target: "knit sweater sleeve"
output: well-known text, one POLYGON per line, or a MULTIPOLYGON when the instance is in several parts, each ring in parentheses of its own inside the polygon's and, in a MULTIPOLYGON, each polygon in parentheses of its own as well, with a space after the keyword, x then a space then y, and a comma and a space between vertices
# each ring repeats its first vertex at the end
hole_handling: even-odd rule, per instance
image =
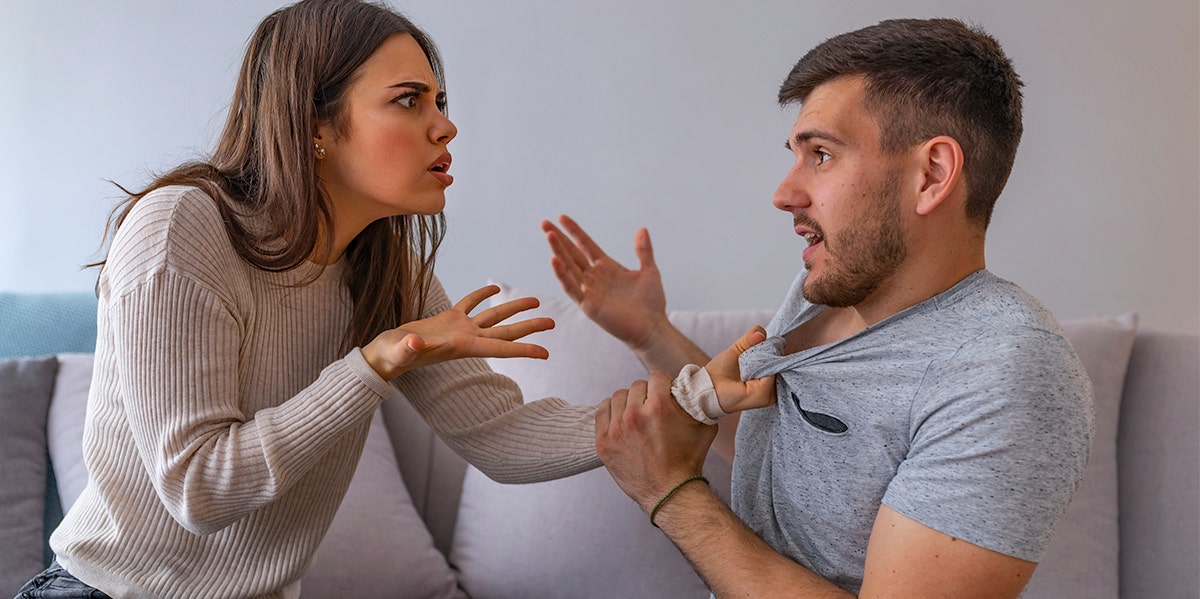
MULTIPOLYGON (((600 463, 595 451, 594 406, 573 406, 559 398, 546 398, 524 404, 521 391, 514 381, 491 370, 483 359, 466 358, 416 369, 396 379, 394 383, 435 431, 460 455, 491 478, 501 483, 528 483, 560 478, 598 467, 600 463)), ((426 317, 447 310, 451 304, 441 284, 434 278, 427 299, 426 317)))
POLYGON ((138 454, 158 497, 175 520, 194 533, 211 535, 275 500, 299 480, 350 429, 361 424, 392 390, 381 383, 357 351, 327 366, 309 386, 278 405, 246 413, 253 399, 240 396, 239 378, 256 374, 242 371, 239 355, 245 326, 232 291, 221 287, 220 278, 240 268, 236 256, 222 251, 220 240, 205 237, 223 232, 219 226, 197 226, 214 217, 213 213, 179 214, 196 207, 185 202, 157 202, 149 195, 121 228, 106 265, 109 297, 102 299, 113 334, 117 384, 138 454))

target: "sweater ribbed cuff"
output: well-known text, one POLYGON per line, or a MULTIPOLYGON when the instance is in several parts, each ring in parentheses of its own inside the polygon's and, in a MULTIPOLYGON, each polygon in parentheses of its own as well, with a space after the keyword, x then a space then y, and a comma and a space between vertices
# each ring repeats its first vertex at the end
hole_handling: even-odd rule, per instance
POLYGON ((344 361, 351 371, 369 388, 381 396, 385 400, 396 394, 398 390, 384 379, 372 368, 363 355, 360 348, 355 347, 344 357, 344 361))
POLYGON ((697 421, 709 425, 715 424, 719 418, 729 415, 720 406, 712 381, 705 368, 690 364, 683 368, 673 382, 671 388, 672 395, 683 409, 697 421))

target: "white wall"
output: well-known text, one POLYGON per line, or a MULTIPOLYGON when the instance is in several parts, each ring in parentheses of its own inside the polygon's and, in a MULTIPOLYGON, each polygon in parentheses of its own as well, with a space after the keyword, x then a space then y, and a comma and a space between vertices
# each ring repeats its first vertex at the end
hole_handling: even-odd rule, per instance
MULTIPOLYGON (((537 222, 564 212, 579 218, 616 255, 631 263, 633 229, 650 226, 673 308, 774 307, 798 268, 802 242, 792 234, 789 218, 770 207, 771 192, 791 161, 782 144, 795 113, 774 104, 778 84, 798 57, 826 37, 892 17, 956 16, 981 24, 1002 41, 1026 83, 1026 132, 1008 188, 999 202, 989 237, 989 267, 1040 296, 1060 318, 1139 310, 1144 327, 1200 331, 1200 11, 1195 0, 1125 1, 992 0, 826 3, 772 0, 739 6, 723 2, 613 0, 512 2, 409 0, 398 5, 431 33, 445 54, 452 116, 461 130, 454 151, 456 184, 448 191, 450 232, 438 269, 452 295, 460 295, 494 277, 528 289, 558 294, 537 222)), ((147 174, 203 152, 218 132, 243 44, 258 20, 280 3, 264 0, 58 2, 0 0, 0 183, 0 290, 90 289, 95 273, 77 267, 94 258, 105 216, 117 195, 106 179, 139 186, 147 174)))

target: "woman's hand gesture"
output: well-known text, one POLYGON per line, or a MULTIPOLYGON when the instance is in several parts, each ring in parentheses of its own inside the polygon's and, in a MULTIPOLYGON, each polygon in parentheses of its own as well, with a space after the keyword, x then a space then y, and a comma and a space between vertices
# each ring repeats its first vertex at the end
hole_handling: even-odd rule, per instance
POLYGON ((553 328, 554 320, 545 317, 529 319, 506 325, 498 325, 514 315, 537 307, 540 301, 532 297, 516 299, 485 310, 474 316, 469 314, 485 300, 501 291, 498 286, 489 285, 470 293, 448 310, 431 317, 406 323, 400 327, 383 332, 362 349, 363 356, 376 372, 387 381, 415 368, 465 357, 494 357, 498 358, 521 357, 545 359, 549 356, 547 349, 535 344, 515 342, 528 335, 553 328))

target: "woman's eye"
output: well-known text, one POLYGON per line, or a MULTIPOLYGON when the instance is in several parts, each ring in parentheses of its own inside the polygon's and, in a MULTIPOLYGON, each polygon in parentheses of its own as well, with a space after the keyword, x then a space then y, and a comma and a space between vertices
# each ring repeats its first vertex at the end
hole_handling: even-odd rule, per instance
POLYGON ((406 108, 412 108, 416 107, 417 103, 417 96, 412 94, 407 94, 399 97, 392 101, 406 108))

